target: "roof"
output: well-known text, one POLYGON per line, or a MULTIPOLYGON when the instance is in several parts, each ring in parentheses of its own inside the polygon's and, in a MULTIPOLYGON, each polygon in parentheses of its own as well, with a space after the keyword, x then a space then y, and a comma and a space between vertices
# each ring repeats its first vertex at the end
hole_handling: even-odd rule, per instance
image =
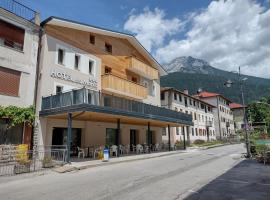
POLYGON ((47 24, 55 25, 85 31, 91 32, 104 35, 126 39, 144 56, 148 59, 152 66, 159 70, 160 74, 162 75, 166 75, 167 73, 166 71, 151 54, 151 53, 146 50, 143 46, 136 38, 133 34, 125 33, 108 29, 95 26, 71 20, 53 16, 51 16, 40 23, 42 27, 47 24))
POLYGON ((229 106, 231 109, 237 109, 246 107, 248 107, 237 103, 230 103, 229 106))
POLYGON ((205 98, 218 97, 218 96, 223 98, 229 102, 231 103, 233 102, 229 99, 220 94, 216 93, 214 93, 206 91, 203 91, 201 92, 194 96, 196 96, 200 98, 205 98))
POLYGON ((183 95, 193 99, 201 102, 205 104, 214 108, 217 107, 209 103, 195 97, 191 95, 185 93, 181 91, 171 87, 162 87, 161 90, 161 92, 170 91, 174 91, 182 94, 183 95))

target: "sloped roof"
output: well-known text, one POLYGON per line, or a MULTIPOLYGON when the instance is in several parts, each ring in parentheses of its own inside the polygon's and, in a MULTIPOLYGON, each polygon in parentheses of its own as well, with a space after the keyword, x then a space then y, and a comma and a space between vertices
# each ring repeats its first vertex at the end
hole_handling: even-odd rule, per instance
POLYGON ((221 97, 231 103, 233 102, 229 99, 220 94, 216 93, 209 92, 205 91, 203 91, 194 96, 201 98, 205 98, 218 97, 218 96, 221 97))
POLYGON ((70 28, 76 29, 79 30, 91 32, 95 33, 109 36, 114 37, 122 38, 127 40, 150 62, 152 66, 159 70, 161 76, 162 75, 166 75, 167 73, 166 71, 158 62, 143 46, 136 38, 134 35, 117 31, 112 30, 99 27, 79 22, 71 20, 53 16, 52 16, 42 21, 41 26, 48 24, 70 28))
POLYGON ((230 103, 229 106, 231 109, 243 108, 247 106, 245 106, 237 103, 230 103))

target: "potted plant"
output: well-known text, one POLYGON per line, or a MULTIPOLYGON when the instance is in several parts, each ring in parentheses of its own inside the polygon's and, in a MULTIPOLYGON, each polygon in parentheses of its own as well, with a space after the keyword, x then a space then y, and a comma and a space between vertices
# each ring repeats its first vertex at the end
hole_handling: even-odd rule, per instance
POLYGON ((51 156, 45 156, 43 160, 42 159, 42 164, 43 168, 49 168, 53 167, 53 164, 51 156))

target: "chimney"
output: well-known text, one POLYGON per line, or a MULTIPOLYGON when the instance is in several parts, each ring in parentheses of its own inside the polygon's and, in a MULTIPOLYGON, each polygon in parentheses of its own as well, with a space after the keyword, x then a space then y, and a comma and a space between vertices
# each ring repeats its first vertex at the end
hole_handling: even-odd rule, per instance
POLYGON ((40 13, 39 12, 35 12, 34 21, 35 24, 39 26, 40 24, 40 13))
POLYGON ((188 89, 184 89, 183 93, 187 95, 189 94, 188 89))

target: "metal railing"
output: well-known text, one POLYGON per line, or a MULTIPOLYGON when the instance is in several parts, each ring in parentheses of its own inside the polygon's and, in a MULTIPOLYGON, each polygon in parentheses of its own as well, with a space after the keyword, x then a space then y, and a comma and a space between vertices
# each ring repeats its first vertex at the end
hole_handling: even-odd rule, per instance
POLYGON ((26 6, 14 0, 0 0, 0 7, 15 14, 16 15, 21 17, 29 21, 34 22, 37 12, 26 6))
POLYGON ((192 123, 192 119, 191 115, 179 112, 174 111, 169 109, 148 104, 124 98, 106 94, 96 91, 90 90, 85 88, 81 88, 83 89, 74 90, 45 97, 42 97, 42 106, 41 110, 43 111, 62 108, 74 105, 86 104, 104 107, 111 108, 124 111, 142 114, 159 116, 168 118, 179 119, 188 122, 192 123))
POLYGON ((57 166, 63 166, 66 162, 67 152, 66 148, 52 147, 41 147, 34 150, 30 150, 22 151, 16 149, 16 146, 12 145, 0 145, 0 176, 8 176, 39 171, 42 170, 51 168, 57 166))

